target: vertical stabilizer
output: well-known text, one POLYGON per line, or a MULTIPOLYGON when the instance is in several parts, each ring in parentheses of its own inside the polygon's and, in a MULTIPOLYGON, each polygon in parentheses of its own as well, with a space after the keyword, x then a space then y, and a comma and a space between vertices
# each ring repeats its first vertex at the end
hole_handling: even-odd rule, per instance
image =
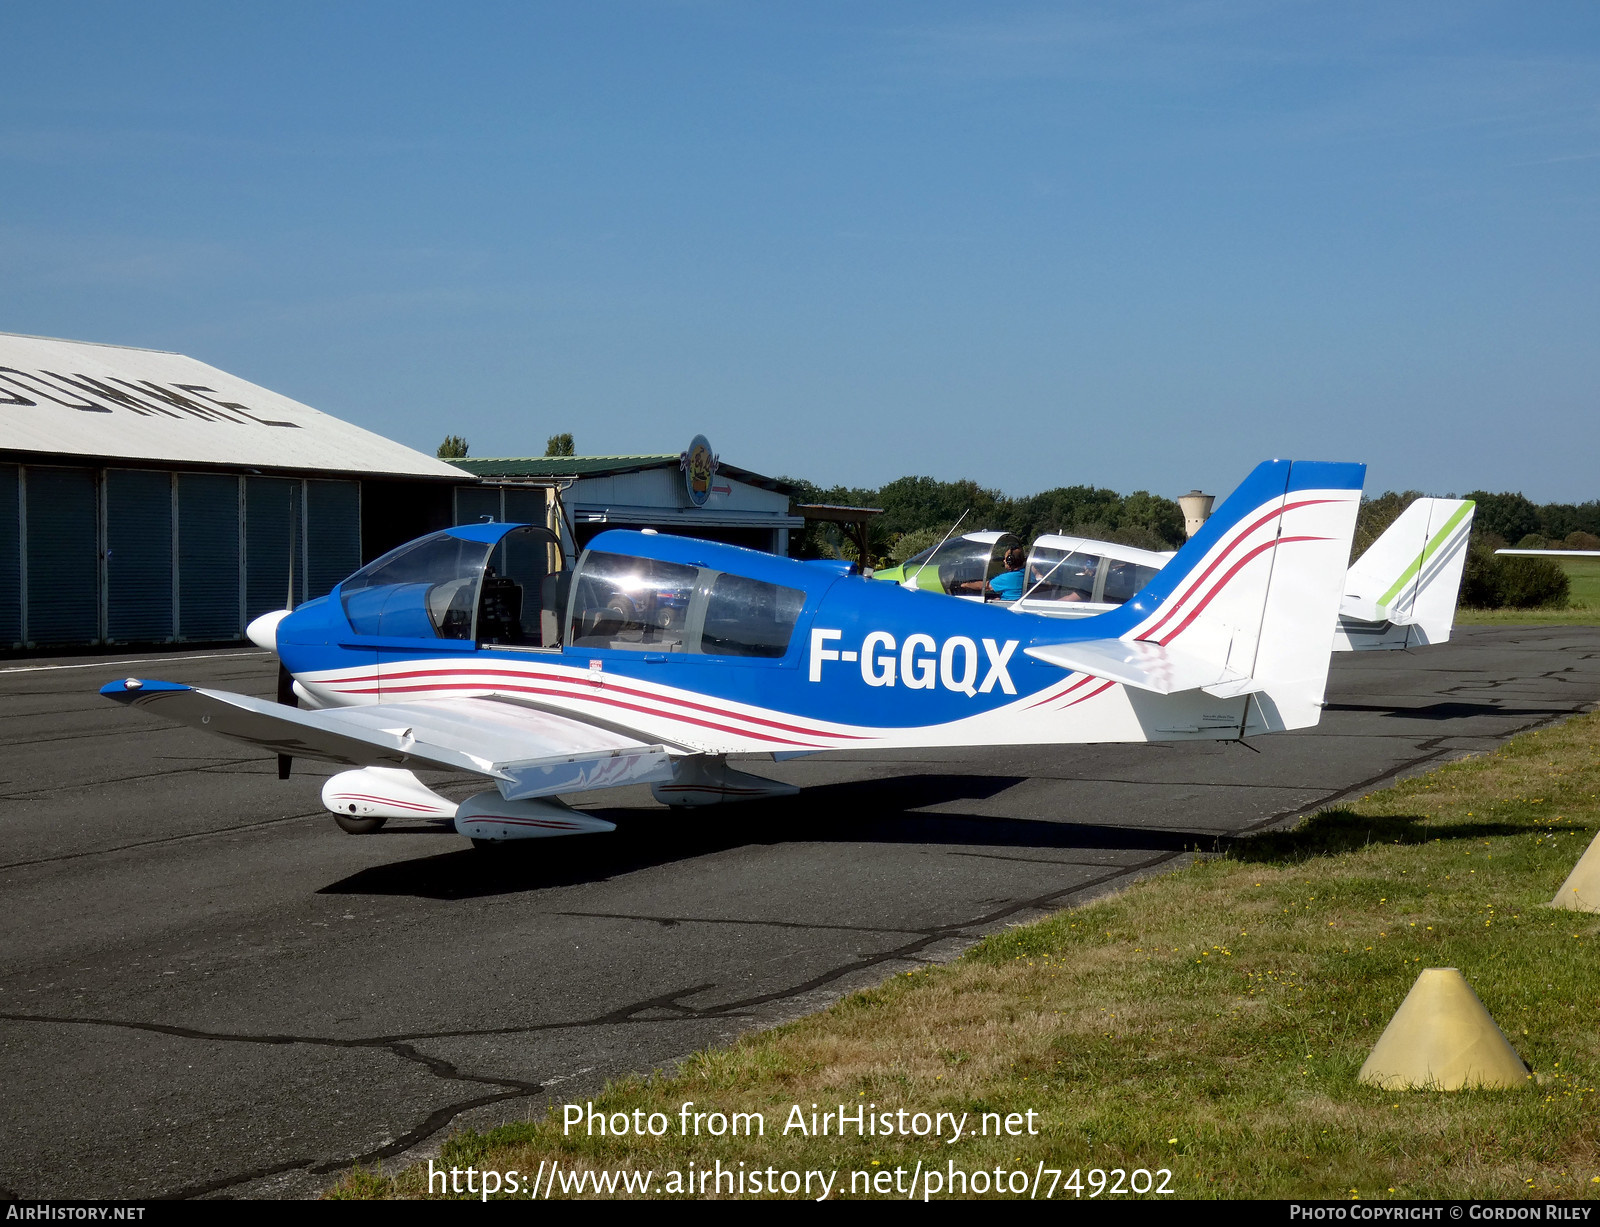
POLYGON ((1260 464, 1152 582, 1117 611, 1079 624, 1116 635, 1123 648, 1119 673, 1115 646, 1109 639, 1030 648, 1028 654, 1163 694, 1194 687, 1220 699, 1243 698, 1238 724, 1240 735, 1311 726, 1318 723, 1365 467, 1358 464, 1274 461, 1260 464))
POLYGON ((1409 647, 1448 641, 1453 624, 1475 507, 1471 500, 1424 498, 1416 499, 1350 568, 1341 605, 1336 650, 1361 650, 1409 647))

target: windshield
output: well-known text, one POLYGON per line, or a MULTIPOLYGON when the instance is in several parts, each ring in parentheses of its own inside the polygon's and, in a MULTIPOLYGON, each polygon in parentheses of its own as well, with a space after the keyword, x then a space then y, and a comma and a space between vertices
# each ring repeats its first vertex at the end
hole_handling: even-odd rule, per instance
POLYGON ((478 588, 492 545, 441 534, 398 548, 357 572, 341 585, 340 599, 354 632, 362 635, 425 638, 472 639, 478 588))
POLYGON ((1000 534, 994 543, 978 541, 965 537, 955 538, 915 555, 904 564, 904 583, 924 590, 954 593, 969 585, 980 591, 985 580, 990 579, 1003 568, 1002 559, 1007 548, 1020 545, 1018 539, 1009 534, 1000 534))

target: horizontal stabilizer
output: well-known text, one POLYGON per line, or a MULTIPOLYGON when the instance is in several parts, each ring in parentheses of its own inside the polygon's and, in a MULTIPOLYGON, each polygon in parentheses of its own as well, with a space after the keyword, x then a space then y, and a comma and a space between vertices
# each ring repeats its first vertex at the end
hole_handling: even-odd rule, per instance
POLYGON ((670 750, 577 719, 480 698, 445 699, 302 711, 272 701, 167 682, 130 679, 102 687, 102 695, 229 739, 272 752, 354 766, 431 767, 468 772, 492 778, 508 801, 671 778, 670 750))
POLYGON ((1251 688, 1248 677, 1229 671, 1225 666, 1179 649, 1141 640, 1100 639, 1025 648, 1028 655, 1066 669, 1163 695, 1192 690, 1227 686, 1229 695, 1248 693, 1251 688))

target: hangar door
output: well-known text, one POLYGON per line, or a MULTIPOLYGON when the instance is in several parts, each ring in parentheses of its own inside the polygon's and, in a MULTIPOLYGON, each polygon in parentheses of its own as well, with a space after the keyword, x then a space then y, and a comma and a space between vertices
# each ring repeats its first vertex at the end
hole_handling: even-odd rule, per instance
POLYGON ((249 477, 245 482, 245 621, 283 607, 290 596, 290 566, 294 571, 292 598, 294 605, 326 594, 338 583, 360 568, 360 485, 354 481, 285 479, 249 477))
POLYGON ((351 481, 309 480, 305 482, 305 570, 302 588, 305 599, 320 597, 361 567, 361 501, 359 484, 351 481))
POLYGON ((188 640, 219 640, 239 638, 242 633, 240 566, 240 482, 237 477, 202 473, 180 473, 178 477, 178 558, 179 578, 178 625, 179 637, 188 640))
POLYGON ((107 638, 113 642, 166 642, 173 638, 173 540, 172 525, 173 475, 164 471, 107 470, 105 484, 107 638))
POLYGON ((20 646, 22 639, 21 613, 20 470, 17 465, 0 465, 0 649, 20 646))
POLYGON ((29 467, 25 475, 26 565, 26 604, 28 639, 41 643, 91 643, 100 637, 99 596, 99 509, 97 472, 93 469, 29 467))
MULTIPOLYGON (((258 477, 245 479, 245 622, 269 611, 285 608, 290 582, 291 541, 297 570, 300 562, 301 545, 297 539, 301 512, 301 483, 296 480, 258 477)), ((303 583, 297 574, 293 584, 296 604, 304 598, 303 583)))

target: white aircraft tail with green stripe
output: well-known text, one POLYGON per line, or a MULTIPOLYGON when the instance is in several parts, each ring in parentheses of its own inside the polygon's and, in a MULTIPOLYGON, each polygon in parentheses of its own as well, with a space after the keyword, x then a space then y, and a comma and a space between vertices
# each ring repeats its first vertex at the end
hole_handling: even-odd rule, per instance
POLYGON ((1414 501, 1351 567, 1347 575, 1334 647, 1335 651, 1396 649, 1447 642, 1450 637, 1466 556, 1475 505, 1471 500, 1420 498, 1414 501))

